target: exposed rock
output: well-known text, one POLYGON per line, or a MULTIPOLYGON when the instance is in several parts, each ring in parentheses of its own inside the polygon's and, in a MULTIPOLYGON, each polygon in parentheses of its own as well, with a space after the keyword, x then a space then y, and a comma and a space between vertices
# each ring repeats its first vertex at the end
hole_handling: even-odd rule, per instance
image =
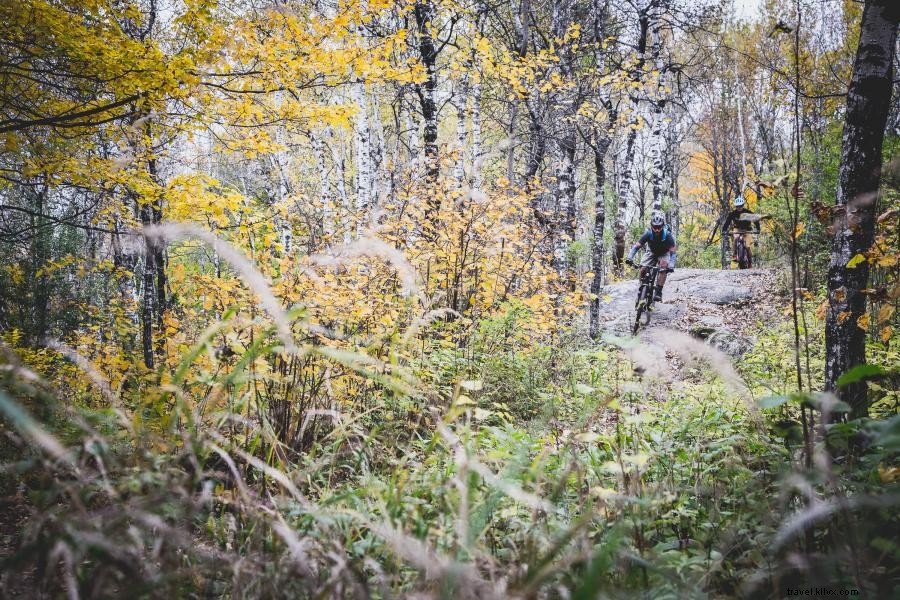
POLYGON ((705 315, 701 315, 697 321, 700 325, 713 328, 722 327, 724 324, 724 319, 722 315, 716 314, 709 314, 705 315))
POLYGON ((706 338, 707 343, 735 359, 739 359, 752 348, 754 341, 750 338, 742 336, 726 328, 713 330, 706 338))
POLYGON ((753 295, 751 288, 727 283, 709 282, 704 282, 692 287, 691 292, 692 293, 703 298, 708 302, 719 305, 733 304, 739 302, 749 301, 753 295))
POLYGON ((697 324, 692 327, 690 331, 692 335, 701 339, 706 339, 710 337, 717 329, 714 327, 702 324, 697 324))
MULTIPOLYGON (((728 323, 731 327, 731 321, 723 310, 733 306, 759 302, 769 295, 774 285, 774 272, 762 270, 723 270, 679 269, 670 275, 664 290, 664 302, 656 304, 649 327, 659 326, 672 327, 688 331, 696 326, 717 329, 728 323)), ((638 286, 636 278, 606 286, 601 293, 601 319, 605 319, 604 330, 620 332, 627 331, 634 316, 633 308, 638 286)), ((736 324, 736 329, 741 330, 740 324, 736 324)))

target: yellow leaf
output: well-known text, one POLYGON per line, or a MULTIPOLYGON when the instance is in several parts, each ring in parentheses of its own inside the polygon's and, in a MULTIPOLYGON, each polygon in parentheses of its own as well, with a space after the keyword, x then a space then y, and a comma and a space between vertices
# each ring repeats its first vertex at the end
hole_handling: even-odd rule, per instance
POLYGON ((838 323, 842 323, 844 321, 849 317, 850 317, 851 313, 850 311, 843 311, 837 315, 837 319, 838 323))
POLYGON ((880 330, 880 337, 881 341, 886 343, 891 337, 893 333, 893 328, 890 326, 886 326, 880 330))
POLYGON ((891 254, 893 255, 888 255, 880 257, 877 261, 878 266, 895 266, 898 262, 898 254, 891 254))
POLYGON ((828 306, 828 300, 824 300, 820 305, 816 311, 815 316, 820 320, 824 319, 828 306))
POLYGON ((869 325, 870 320, 870 316, 867 312, 857 319, 857 326, 864 330, 867 330, 869 325))
POLYGON ((886 304, 880 308, 877 314, 877 323, 882 323, 886 321, 890 318, 893 313, 895 309, 894 305, 890 304, 886 304))
POLYGON ((865 260, 865 256, 859 252, 846 263, 847 268, 855 268, 859 264, 865 260))
POLYGON ((900 467, 887 467, 882 464, 878 464, 878 471, 880 479, 885 483, 890 483, 896 481, 900 478, 900 467))
POLYGON ((802 235, 805 230, 806 226, 805 223, 797 223, 794 232, 793 239, 797 239, 800 235, 802 235))

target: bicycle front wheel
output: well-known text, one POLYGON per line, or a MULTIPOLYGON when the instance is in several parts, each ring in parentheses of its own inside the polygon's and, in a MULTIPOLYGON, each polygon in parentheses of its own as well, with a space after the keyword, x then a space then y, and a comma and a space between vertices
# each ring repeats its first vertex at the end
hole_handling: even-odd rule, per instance
POLYGON ((649 286, 645 285, 641 285, 639 289, 638 298, 635 307, 635 311, 636 313, 634 323, 632 329, 632 334, 636 336, 641 324, 641 316, 645 313, 647 305, 647 299, 646 297, 648 292, 649 286))
POLYGON ((637 309, 637 310, 634 322, 632 329, 632 335, 637 335, 640 328, 641 322, 641 318, 644 311, 642 306, 637 309))
POLYGON ((750 264, 749 257, 749 252, 745 242, 742 242, 739 247, 739 266, 741 269, 745 269, 749 268, 750 264))

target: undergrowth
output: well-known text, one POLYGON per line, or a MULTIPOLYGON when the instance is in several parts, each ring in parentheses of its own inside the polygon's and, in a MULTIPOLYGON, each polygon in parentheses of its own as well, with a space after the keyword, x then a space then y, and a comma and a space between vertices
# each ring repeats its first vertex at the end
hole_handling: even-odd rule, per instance
MULTIPOLYGON (((773 328, 762 342, 768 353, 750 355, 741 365, 750 387, 736 391, 710 366, 697 365, 689 381, 642 380, 617 346, 621 341, 586 347, 573 337, 535 345, 520 325, 528 311, 512 304, 503 313, 479 323, 470 339, 458 344, 452 321, 435 324, 416 352, 391 364, 350 352, 333 352, 313 342, 287 353, 272 332, 240 356, 224 355, 209 334, 186 352, 179 368, 137 388, 113 391, 98 381, 107 403, 73 402, 8 349, 4 349, 0 404, 4 417, 2 488, 8 507, 2 528, 16 548, 2 563, 4 591, 80 597, 505 597, 779 597, 794 587, 831 586, 885 598, 896 591, 900 553, 895 537, 900 419, 828 424, 826 412, 842 409, 823 396, 780 394, 770 383, 787 375, 784 365, 772 362, 785 331, 773 328), (255 376, 264 388, 276 375, 253 372, 256 359, 275 365, 319 354, 359 373, 373 400, 362 409, 351 407, 311 408, 301 417, 300 429, 320 418, 312 435, 298 430, 293 446, 279 433, 273 401, 231 392, 255 376), (213 367, 195 373, 189 367, 200 354, 211 358, 213 367), (797 430, 801 405, 809 413, 807 437, 797 430)), ((71 369, 62 355, 52 354, 52 369, 71 369)), ((225 320, 216 331, 237 325, 225 320)))

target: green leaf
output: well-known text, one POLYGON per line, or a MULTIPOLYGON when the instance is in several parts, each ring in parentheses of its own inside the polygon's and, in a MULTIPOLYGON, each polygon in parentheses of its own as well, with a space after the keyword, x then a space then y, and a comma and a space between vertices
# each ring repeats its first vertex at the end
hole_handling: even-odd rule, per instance
POLYGON ((779 395, 775 396, 770 396, 758 399, 757 404, 760 409, 773 409, 782 405, 790 399, 790 397, 786 395, 779 395))
POLYGON ((74 464, 71 456, 66 448, 62 446, 58 440, 50 434, 22 407, 14 400, 0 390, 0 416, 5 417, 11 425, 32 442, 33 445, 40 448, 58 460, 74 464))
POLYGON ((621 529, 617 527, 611 530, 595 548, 595 552, 590 565, 586 570, 572 596, 572 600, 587 600, 601 596, 608 585, 607 581, 621 547, 623 536, 621 529))
POLYGON ((840 376, 837 381, 837 385, 842 387, 854 383, 858 382, 868 377, 870 377, 888 374, 888 371, 877 365, 863 364, 854 367, 840 376))

